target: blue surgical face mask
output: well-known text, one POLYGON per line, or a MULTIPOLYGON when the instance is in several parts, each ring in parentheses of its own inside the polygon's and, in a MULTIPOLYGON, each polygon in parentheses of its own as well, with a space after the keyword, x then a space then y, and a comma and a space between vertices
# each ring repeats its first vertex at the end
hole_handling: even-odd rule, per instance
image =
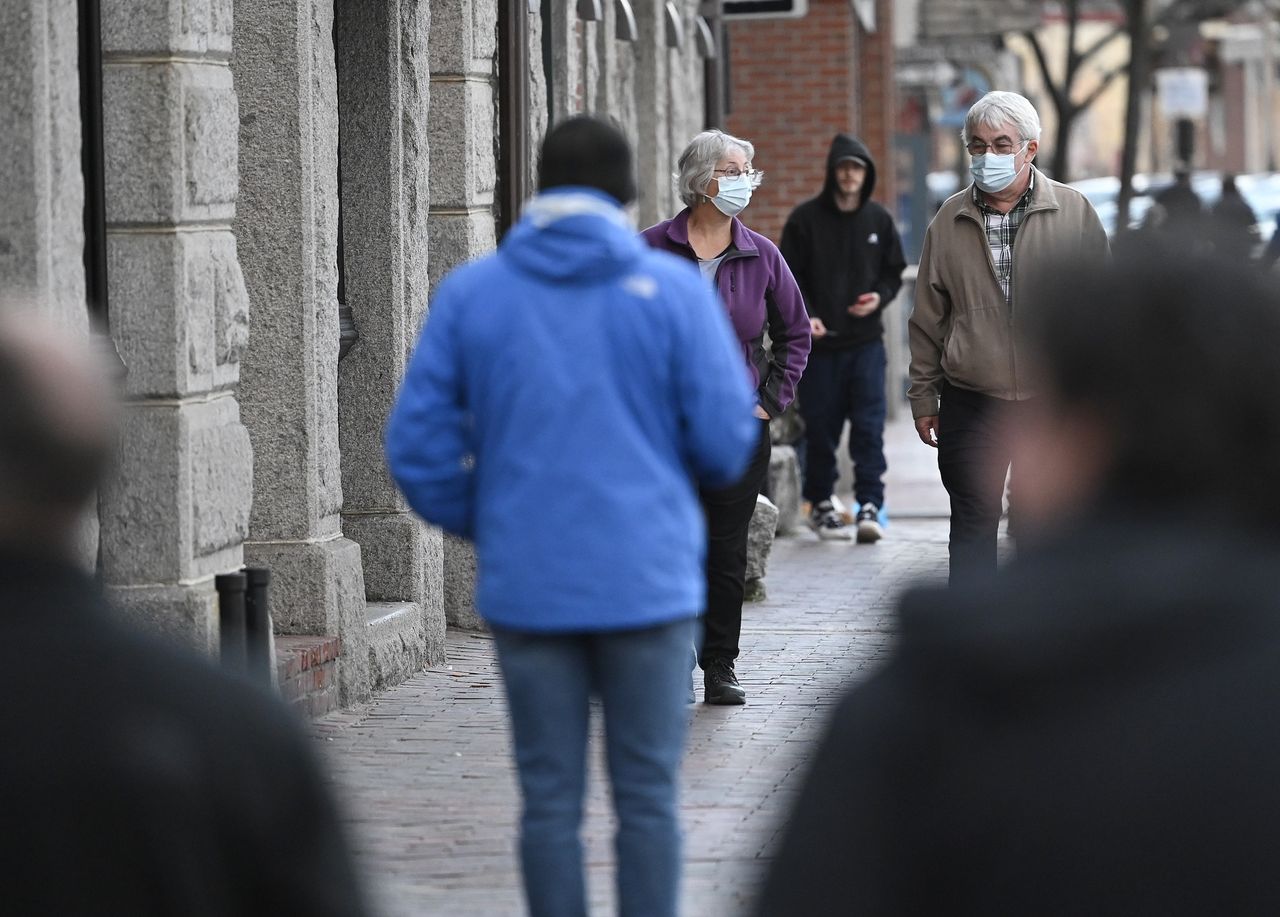
POLYGON ((717 195, 711 199, 716 208, 726 215, 732 217, 737 215, 749 204, 753 189, 752 181, 746 174, 735 177, 722 177, 718 179, 719 190, 717 195))
MULTIPOLYGON (((972 157, 970 170, 976 184, 983 191, 989 193, 997 193, 1004 190, 1014 182, 1021 170, 1014 166, 1019 151, 1003 155, 990 152, 972 157)), ((1028 164, 1024 162, 1023 169, 1028 164)))

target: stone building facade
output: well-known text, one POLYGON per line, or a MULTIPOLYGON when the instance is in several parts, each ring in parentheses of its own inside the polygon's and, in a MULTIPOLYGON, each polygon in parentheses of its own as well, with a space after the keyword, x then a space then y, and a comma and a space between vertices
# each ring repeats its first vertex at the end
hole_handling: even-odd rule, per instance
POLYGON ((215 576, 249 565, 271 570, 271 612, 283 655, 337 647, 336 685, 314 686, 338 704, 353 704, 442 656, 446 627, 472 625, 472 553, 414 518, 386 475, 381 450, 383 424, 438 279, 453 266, 492 249, 534 183, 533 153, 549 120, 584 111, 615 116, 638 146, 642 224, 674 213, 673 160, 685 141, 704 125, 706 55, 715 53, 716 4, 669 0, 10 0, 0 7, 0 128, 8 154, 0 164, 0 300, 32 300, 77 333, 107 334, 122 363, 123 422, 117 467, 100 496, 95 557, 100 579, 126 615, 212 652, 219 645, 215 576))

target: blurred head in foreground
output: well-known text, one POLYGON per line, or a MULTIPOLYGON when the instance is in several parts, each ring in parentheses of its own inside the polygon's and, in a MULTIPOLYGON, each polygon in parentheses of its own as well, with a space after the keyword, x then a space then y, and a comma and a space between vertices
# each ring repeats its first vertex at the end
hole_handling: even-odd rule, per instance
POLYGON ((30 311, 11 308, 0 312, 0 548, 70 558, 83 514, 96 489, 110 453, 114 410, 99 359, 80 334, 56 325, 30 311))
POLYGON ((1280 358, 1280 297, 1263 279, 1206 258, 1171 257, 1155 244, 1110 265, 1063 265, 1046 277, 1023 326, 1041 396, 1029 404, 1030 414, 1016 433, 1014 496, 1021 535, 1045 534, 1085 515, 1164 515, 1187 512, 1191 500, 1198 518, 1236 526, 1275 526, 1280 517, 1280 436, 1275 435, 1280 422, 1280 358))

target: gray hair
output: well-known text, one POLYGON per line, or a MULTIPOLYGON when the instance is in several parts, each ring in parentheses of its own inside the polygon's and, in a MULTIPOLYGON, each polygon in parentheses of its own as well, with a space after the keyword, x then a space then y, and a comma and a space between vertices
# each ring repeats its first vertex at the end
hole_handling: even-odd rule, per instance
POLYGON ((744 153, 748 163, 754 159, 754 145, 748 141, 733 136, 716 129, 710 129, 695 136, 680 156, 678 162, 678 173, 675 177, 678 194, 686 206, 693 206, 705 196, 705 189, 712 179, 718 163, 728 150, 736 147, 744 153))
POLYGON ((968 110, 961 137, 966 144, 970 141, 973 129, 982 126, 997 128, 1009 122, 1016 127, 1022 140, 1040 140, 1041 126, 1038 115, 1028 99, 1017 93, 1005 91, 992 91, 987 93, 968 110))

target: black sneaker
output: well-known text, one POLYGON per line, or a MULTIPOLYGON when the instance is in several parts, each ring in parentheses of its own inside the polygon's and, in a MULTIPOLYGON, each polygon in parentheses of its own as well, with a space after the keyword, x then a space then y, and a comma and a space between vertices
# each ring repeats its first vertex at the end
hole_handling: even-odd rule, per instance
POLYGON ((714 705, 741 705, 745 703, 746 694, 739 684, 735 674, 733 661, 726 659, 713 659, 708 661, 704 676, 704 703, 714 705))
POLYGON ((839 513, 835 510, 830 500, 824 500, 813 506, 808 519, 808 524, 821 540, 832 540, 849 541, 852 537, 839 513))
POLYGON ((883 537, 883 530, 879 520, 879 507, 868 501, 862 505, 856 518, 857 538, 857 543, 875 543, 883 537))

